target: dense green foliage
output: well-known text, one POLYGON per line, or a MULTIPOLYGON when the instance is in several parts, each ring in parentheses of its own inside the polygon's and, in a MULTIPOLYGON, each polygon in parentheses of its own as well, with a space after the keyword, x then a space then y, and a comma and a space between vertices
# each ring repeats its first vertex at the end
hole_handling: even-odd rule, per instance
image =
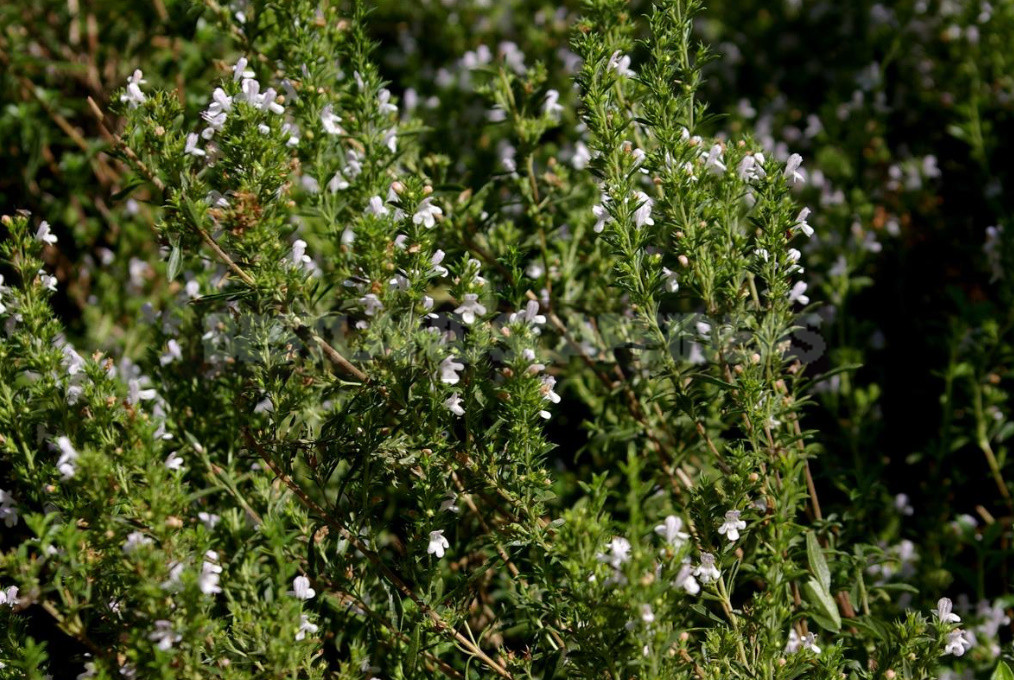
POLYGON ((1011 131, 1014 96, 1014 4, 1008 0, 772 1, 756 0, 501 0, 280 0, 0 1, 0 678, 639 678, 1010 678, 1012 490, 1010 387, 1014 321, 1011 131))

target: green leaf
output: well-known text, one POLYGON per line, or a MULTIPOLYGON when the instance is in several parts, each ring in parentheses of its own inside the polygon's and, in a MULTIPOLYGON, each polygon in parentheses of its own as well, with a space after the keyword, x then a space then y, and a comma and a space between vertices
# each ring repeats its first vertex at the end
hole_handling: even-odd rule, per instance
POLYGON ((806 538, 806 544, 808 560, 810 569, 825 592, 830 592, 831 588, 831 581, 830 572, 821 547, 815 535, 812 531, 807 533, 806 538))
POLYGON ((167 269, 167 276, 169 281, 173 281, 179 273, 181 265, 181 250, 179 245, 173 245, 168 262, 167 269))
POLYGON ((1007 663, 1001 660, 994 671, 991 676, 991 680, 1014 680, 1014 673, 1007 664, 1007 663))
POLYGON ((805 584, 804 591, 813 608, 810 613, 815 622, 829 632, 838 632, 841 628, 841 621, 836 604, 830 593, 815 579, 811 579, 805 584))

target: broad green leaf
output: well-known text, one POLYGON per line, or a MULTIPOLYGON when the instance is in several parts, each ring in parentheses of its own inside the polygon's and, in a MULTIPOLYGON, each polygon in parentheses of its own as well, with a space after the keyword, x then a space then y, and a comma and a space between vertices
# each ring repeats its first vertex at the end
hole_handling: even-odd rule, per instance
POLYGON ((811 615, 815 622, 823 628, 831 632, 838 632, 841 628, 841 621, 835 601, 829 592, 815 579, 811 579, 805 584, 804 591, 813 608, 811 615))

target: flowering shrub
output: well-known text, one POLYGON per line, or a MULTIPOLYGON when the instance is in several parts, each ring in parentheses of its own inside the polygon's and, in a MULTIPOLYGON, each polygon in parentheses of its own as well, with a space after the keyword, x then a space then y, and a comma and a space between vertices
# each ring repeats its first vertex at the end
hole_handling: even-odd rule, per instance
POLYGON ((160 0, 144 8, 116 0, 93 7, 51 1, 0 5, 0 159, 0 453, 0 678, 775 678, 1009 677, 1011 500, 1007 368, 1012 355, 1007 138, 1014 92, 1014 5, 973 1, 855 3, 653 0, 375 2, 160 0))

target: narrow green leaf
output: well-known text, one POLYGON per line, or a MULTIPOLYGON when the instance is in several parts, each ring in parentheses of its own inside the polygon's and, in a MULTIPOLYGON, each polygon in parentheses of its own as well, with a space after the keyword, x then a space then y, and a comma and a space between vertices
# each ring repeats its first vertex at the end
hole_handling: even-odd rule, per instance
POLYGON ((994 671, 991 676, 991 680, 1014 680, 1014 673, 1008 665, 1007 663, 1001 660, 994 671))
POLYGON ((806 538, 806 544, 809 566, 811 571, 819 583, 825 591, 830 592, 831 588, 831 581, 830 572, 821 547, 815 535, 812 531, 807 533, 806 538))

